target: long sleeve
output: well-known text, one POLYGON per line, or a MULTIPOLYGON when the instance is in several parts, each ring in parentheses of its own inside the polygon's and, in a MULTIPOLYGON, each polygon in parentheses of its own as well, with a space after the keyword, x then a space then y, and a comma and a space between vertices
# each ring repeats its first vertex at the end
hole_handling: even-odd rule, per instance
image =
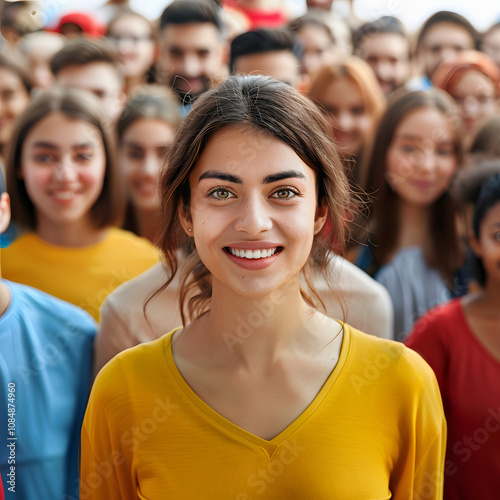
MULTIPOLYGON (((108 404, 113 396, 108 394, 108 388, 115 383, 106 373, 100 373, 96 380, 100 382, 94 385, 87 408, 81 434, 81 452, 80 497, 87 500, 137 500, 136 486, 130 466, 130 456, 131 450, 127 450, 122 443, 123 433, 119 424, 126 421, 126 413, 120 422, 114 421, 115 412, 108 412, 108 404)), ((120 402, 115 400, 115 404, 120 408, 120 402)))

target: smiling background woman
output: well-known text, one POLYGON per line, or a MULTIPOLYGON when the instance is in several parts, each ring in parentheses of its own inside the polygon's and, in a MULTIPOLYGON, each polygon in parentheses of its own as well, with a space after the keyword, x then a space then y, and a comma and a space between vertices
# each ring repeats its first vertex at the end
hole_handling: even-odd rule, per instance
POLYGON ((5 146, 9 143, 12 132, 13 123, 16 117, 23 112, 30 102, 30 95, 32 84, 26 70, 19 62, 8 55, 0 54, 0 155, 5 155, 5 146))
POLYGON ((312 265, 326 273, 334 240, 341 249, 345 230, 344 213, 351 193, 335 147, 328 135, 328 124, 312 103, 289 86, 266 77, 231 77, 221 86, 204 94, 195 104, 176 137, 163 177, 164 233, 162 243, 170 282, 176 277, 178 252, 181 247, 188 251, 189 270, 181 286, 181 296, 197 285, 201 291, 182 307, 192 322, 150 343, 122 352, 103 368, 96 378, 82 430, 81 497, 96 499, 219 499, 281 498, 404 499, 422 494, 436 500, 441 497, 445 425, 436 379, 422 358, 400 344, 369 336, 320 313, 315 289, 301 284, 301 274, 308 275, 312 265), (376 377, 364 372, 368 367, 376 371, 376 377), (429 487, 429 475, 437 480, 429 487))
POLYGON ((124 192, 121 174, 114 157, 114 145, 95 98, 83 91, 58 89, 42 94, 33 101, 17 121, 6 165, 9 189, 12 198, 13 220, 22 234, 2 255, 2 268, 5 278, 34 287, 81 307, 98 319, 100 306, 105 297, 117 286, 143 272, 156 263, 158 252, 148 241, 113 226, 121 221, 124 204, 124 192))

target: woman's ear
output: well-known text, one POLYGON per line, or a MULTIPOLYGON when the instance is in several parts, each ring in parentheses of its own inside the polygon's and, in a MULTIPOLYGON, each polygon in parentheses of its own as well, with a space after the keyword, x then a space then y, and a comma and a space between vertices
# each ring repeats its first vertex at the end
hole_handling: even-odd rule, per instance
POLYGON ((314 226, 314 233, 315 235, 319 233, 322 229, 324 226, 328 216, 328 207, 323 205, 317 208, 315 217, 314 226))
POLYGON ((478 240, 475 235, 471 230, 468 234, 468 239, 469 245, 471 249, 476 256, 481 258, 481 246, 478 240))
POLYGON ((179 205, 178 212, 180 222, 183 229, 188 236, 193 236, 192 227, 193 225, 190 211, 189 206, 185 204, 183 200, 181 200, 179 205))

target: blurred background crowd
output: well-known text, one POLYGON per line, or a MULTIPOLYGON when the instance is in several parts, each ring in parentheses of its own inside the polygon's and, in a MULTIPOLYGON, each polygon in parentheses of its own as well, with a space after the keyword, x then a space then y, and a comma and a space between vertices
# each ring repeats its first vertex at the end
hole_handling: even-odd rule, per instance
MULTIPOLYGON (((347 305, 346 321, 370 334, 406 342, 422 354, 436 371, 449 421, 449 454, 459 471, 449 475, 447 487, 467 494, 450 498, 494 498, 491 488, 500 473, 499 438, 488 438, 479 450, 455 446, 482 426, 488 409, 500 407, 496 378, 500 373, 500 197, 495 180, 500 170, 500 9, 475 13, 482 20, 480 27, 459 13, 436 8, 416 27, 413 21, 422 14, 402 3, 363 10, 361 1, 191 0, 137 3, 114 0, 85 7, 76 2, 0 2, 0 164, 2 175, 0 213, 1 272, 0 303, 0 368, 7 382, 20 367, 25 370, 18 382, 29 393, 44 370, 64 381, 57 396, 38 388, 55 408, 65 407, 64 432, 55 437, 57 459, 66 464, 77 448, 78 434, 70 431, 81 420, 92 375, 119 351, 161 335, 181 323, 176 281, 149 301, 150 316, 144 317, 143 304, 167 277, 158 259, 162 233, 160 177, 167 153, 175 146, 175 134, 199 96, 232 74, 262 74, 284 81, 312 99, 326 119, 355 194, 351 206, 345 207, 350 236, 345 254, 337 260, 339 291, 347 305), (15 330, 38 339, 23 347, 6 332, 15 330), (46 347, 57 343, 57 371, 46 347), (478 491, 475 475, 482 474, 484 491, 478 491), (471 459, 460 460, 464 449, 470 451, 471 459), (51 295, 42 297, 25 284, 51 295), (472 404, 471 394, 479 394, 477 403, 472 404)), ((315 282, 330 315, 343 316, 336 300, 318 276, 315 282)), ((60 490, 75 492, 75 478, 62 474, 52 493, 39 498, 60 498, 60 490)), ((25 438, 24 456, 39 446, 35 422, 25 423, 34 434, 25 438)), ((52 465, 48 462, 40 469, 30 471, 42 484, 52 465)), ((265 139, 248 145, 249 169, 253 150, 265 148, 265 139)), ((0 452, 0 471, 5 482, 6 458, 0 452)))

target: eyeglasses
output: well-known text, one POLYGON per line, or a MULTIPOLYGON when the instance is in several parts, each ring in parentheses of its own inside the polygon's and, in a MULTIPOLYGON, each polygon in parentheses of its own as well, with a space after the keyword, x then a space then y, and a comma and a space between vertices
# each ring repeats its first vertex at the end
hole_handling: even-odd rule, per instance
POLYGON ((149 35, 138 36, 128 35, 119 35, 115 36, 109 35, 111 36, 106 37, 113 43, 117 45, 124 43, 128 43, 132 45, 137 45, 145 41, 151 41, 152 37, 149 35))

